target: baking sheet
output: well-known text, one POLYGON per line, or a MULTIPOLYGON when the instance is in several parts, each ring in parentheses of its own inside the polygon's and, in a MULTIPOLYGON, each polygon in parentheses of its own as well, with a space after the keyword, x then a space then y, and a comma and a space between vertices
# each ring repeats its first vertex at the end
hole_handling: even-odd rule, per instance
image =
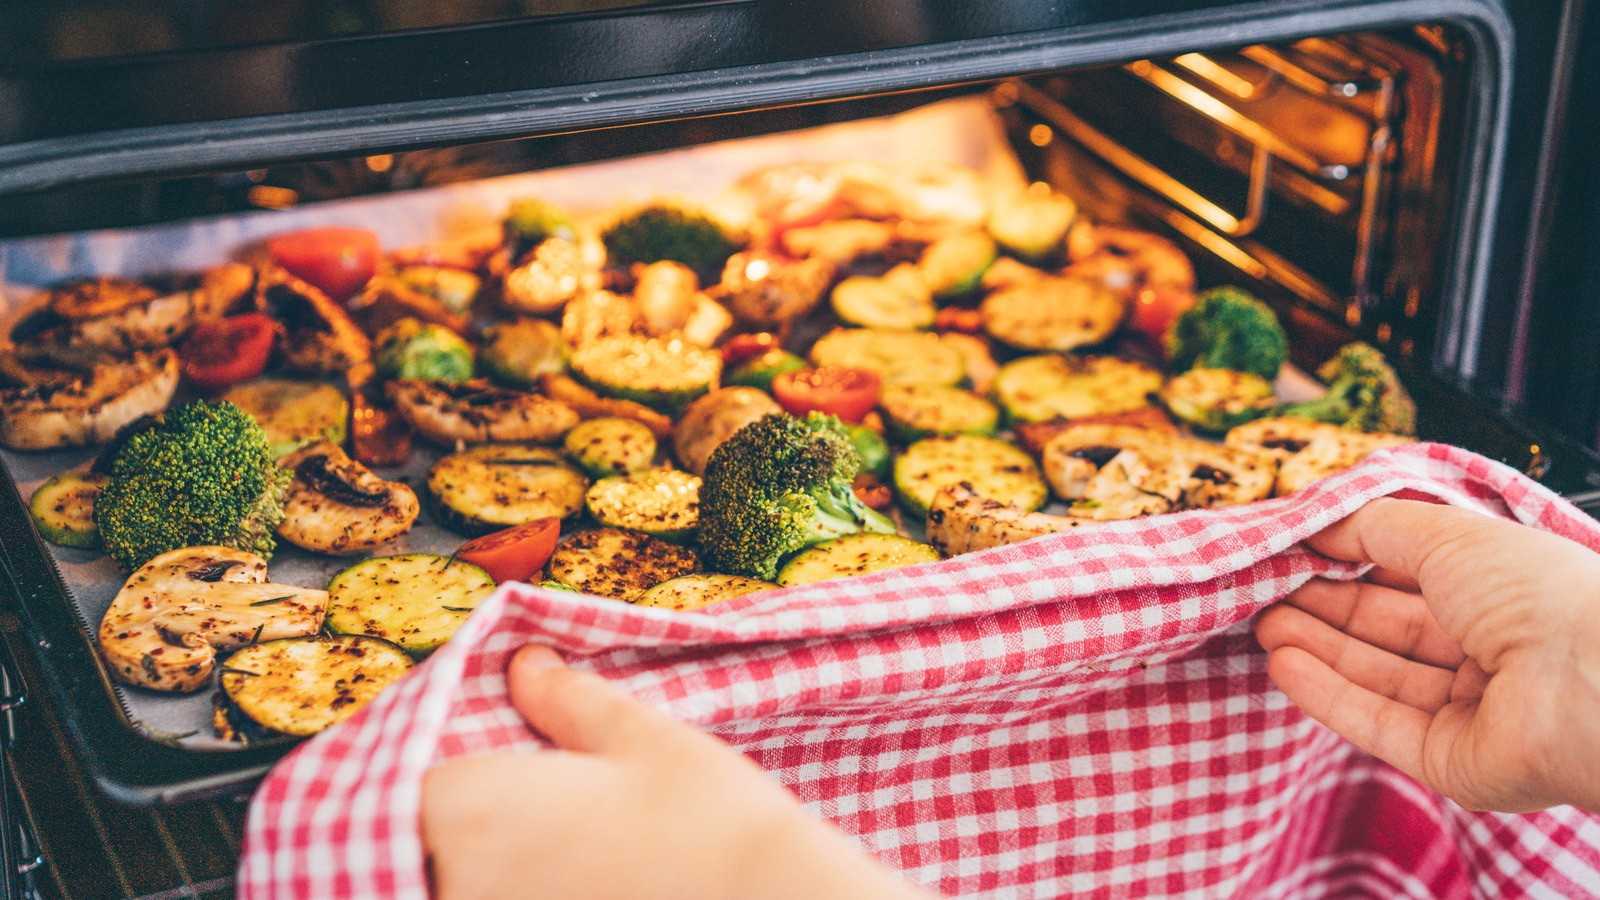
MULTIPOLYGON (((5 304, 0 326, 7 328, 43 295, 43 289, 62 280, 95 275, 153 276, 199 269, 247 254, 250 247, 273 233, 324 225, 355 225, 373 230, 386 250, 455 238, 497 228, 512 199, 537 195, 581 215, 674 194, 714 206, 728 201, 727 188, 745 173, 786 162, 867 160, 896 164, 950 163, 978 172, 995 192, 1022 185, 1024 175, 991 108, 981 98, 945 101, 896 116, 719 143, 656 154, 386 196, 199 220, 177 225, 0 241, 0 292, 5 304)), ((121 686, 118 693, 135 728, 153 739, 192 748, 236 748, 214 736, 211 690, 179 695, 121 686)), ((105 554, 47 545, 91 636, 127 574, 105 554)), ((284 545, 272 559, 268 576, 276 583, 321 588, 358 558, 324 556, 284 545)), ((89 464, 94 449, 42 454, 0 451, 0 456, 25 500, 46 477, 89 464)), ((412 531, 368 555, 377 556, 414 552, 451 553, 465 538, 434 524, 425 509, 412 531)), ((377 473, 420 489, 436 454, 419 445, 407 466, 377 473)))

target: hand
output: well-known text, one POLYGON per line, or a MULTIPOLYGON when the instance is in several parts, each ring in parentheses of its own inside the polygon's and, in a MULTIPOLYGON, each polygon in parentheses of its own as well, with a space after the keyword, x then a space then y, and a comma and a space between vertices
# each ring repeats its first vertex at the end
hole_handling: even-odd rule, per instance
POLYGON ((1357 745, 1468 808, 1519 813, 1567 803, 1600 812, 1600 615, 1600 556, 1565 538, 1464 510, 1419 501, 1377 499, 1307 542, 1314 550, 1333 559, 1377 564, 1365 580, 1350 583, 1315 579, 1260 615, 1256 627, 1257 640, 1269 651, 1268 674, 1298 707, 1357 745))
POLYGON ((627 898, 633 900, 768 898, 867 898, 911 900, 922 895, 869 860, 844 836, 806 811, 795 797, 734 749, 637 701, 596 675, 568 670, 550 648, 530 644, 515 655, 507 671, 512 703, 529 724, 558 749, 455 760, 438 766, 425 779, 422 802, 422 832, 431 860, 434 896, 440 900, 538 898, 627 898))

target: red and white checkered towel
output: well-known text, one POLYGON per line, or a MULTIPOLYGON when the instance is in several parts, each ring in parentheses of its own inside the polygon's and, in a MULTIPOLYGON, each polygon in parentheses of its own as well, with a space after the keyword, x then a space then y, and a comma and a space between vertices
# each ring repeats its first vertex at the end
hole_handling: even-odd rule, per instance
POLYGON ((1294 496, 1238 507, 1106 524, 898 571, 741 598, 694 613, 673 613, 568 593, 509 585, 480 607, 451 642, 350 721, 301 745, 272 771, 252 800, 237 888, 241 900, 428 896, 418 817, 421 777, 433 764, 462 756, 538 746, 507 702, 503 674, 509 655, 530 639, 552 644, 578 666, 601 672, 641 698, 736 745, 890 866, 933 890, 960 897, 1600 897, 1600 818, 1566 807, 1526 816, 1468 813, 1352 747, 1299 712, 1269 683, 1248 619, 1314 575, 1353 576, 1358 570, 1313 555, 1298 543, 1377 496, 1397 494, 1434 499, 1538 525, 1600 549, 1600 525, 1553 494, 1499 463, 1444 445, 1420 444, 1379 454, 1294 496))

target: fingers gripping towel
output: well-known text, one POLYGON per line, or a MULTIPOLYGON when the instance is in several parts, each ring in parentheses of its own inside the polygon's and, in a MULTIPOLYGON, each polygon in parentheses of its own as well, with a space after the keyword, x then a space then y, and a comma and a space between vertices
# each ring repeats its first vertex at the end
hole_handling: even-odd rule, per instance
POLYGON ((1271 684, 1249 626, 1254 614, 1314 576, 1355 577, 1359 569, 1318 557, 1299 543, 1377 496, 1400 495, 1459 505, 1556 531, 1600 550, 1600 525, 1549 491, 1499 463, 1444 445, 1419 444, 1384 452, 1286 499, 1095 526, 897 571, 740 598, 693 613, 675 613, 565 592, 507 585, 480 607, 452 641, 351 720, 297 747, 265 779, 252 801, 237 885, 243 900, 428 896, 418 823, 421 780, 431 765, 463 756, 539 746, 507 701, 503 672, 511 654, 529 640, 553 644, 574 666, 601 672, 639 697, 739 747, 885 863, 933 890, 961 898, 1600 896, 1600 818, 1567 808, 1520 816, 1465 812, 1349 745, 1296 710, 1271 684))

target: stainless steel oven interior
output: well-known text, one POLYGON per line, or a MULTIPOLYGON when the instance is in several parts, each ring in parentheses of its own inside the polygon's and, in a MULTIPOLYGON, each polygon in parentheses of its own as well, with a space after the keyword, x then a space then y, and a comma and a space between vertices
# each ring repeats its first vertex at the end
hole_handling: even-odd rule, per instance
MULTIPOLYGON (((827 13, 826 5, 663 4, 650 52, 679 40, 679 59, 644 58, 622 72, 562 55, 547 67, 493 84, 403 100, 377 79, 300 95, 192 99, 192 113, 149 110, 151 88, 187 71, 209 78, 241 59, 274 61, 301 78, 351 45, 305 42, 284 48, 203 50, 130 65, 0 72, 14 115, 0 124, 0 237, 145 224, 427 186, 895 112, 951 95, 980 95, 994 105, 1029 176, 1068 190, 1096 220, 1132 223, 1178 240, 1194 259, 1202 284, 1245 283, 1274 305, 1294 335, 1294 361, 1309 367, 1352 336, 1374 341, 1399 363, 1421 406, 1421 435, 1472 447, 1534 474, 1581 503, 1595 503, 1594 418, 1552 415, 1538 403, 1540 368, 1527 363, 1529 332, 1548 316, 1534 290, 1550 224, 1573 212, 1550 197, 1561 163, 1547 125, 1555 102, 1518 105, 1512 75, 1525 69, 1528 44, 1571 47, 1575 5, 1544 12, 1530 38, 1512 13, 1493 3, 1177 5, 1158 14, 1028 18, 966 26, 942 20, 867 32, 860 46, 765 46, 697 65, 695 29, 769 32, 827 13), (84 99, 101 84, 137 108, 120 111, 84 99), (53 97, 63 102, 61 121, 44 122, 37 106, 53 97)), ((134 896, 163 882, 224 886, 241 819, 237 800, 273 753, 222 763, 101 733, 116 726, 105 683, 83 673, 89 648, 82 624, 51 611, 52 569, 12 495, 0 528, 13 615, 6 616, 6 644, 39 720, 16 760, 29 856, 51 856, 44 893, 70 896, 107 870, 134 896), (137 802, 160 801, 200 850, 166 839, 172 863, 139 864, 104 823, 148 815, 91 791, 49 788, 57 770, 137 802), (87 804, 100 849, 74 860, 60 824, 70 818, 81 830, 87 804)), ((495 47, 493 33, 462 26, 366 47, 374 64, 430 47, 495 47)), ((626 36, 645 26, 621 15, 538 21, 551 47, 565 34, 626 36)), ((1544 58, 1532 81, 1552 77, 1544 58)))

